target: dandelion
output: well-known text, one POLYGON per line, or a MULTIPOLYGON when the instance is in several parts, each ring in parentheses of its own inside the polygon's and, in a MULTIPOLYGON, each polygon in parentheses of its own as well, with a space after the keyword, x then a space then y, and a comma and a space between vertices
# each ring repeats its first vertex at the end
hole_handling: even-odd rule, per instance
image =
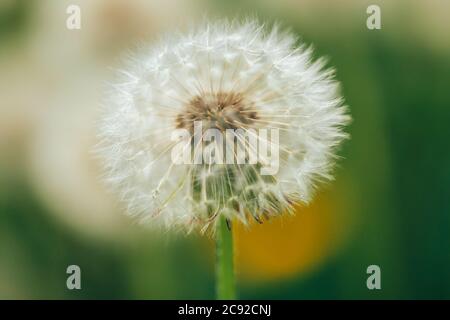
POLYGON ((130 59, 129 67, 120 72, 120 80, 113 85, 100 126, 100 144, 99 153, 105 163, 107 183, 120 194, 128 213, 154 225, 216 231, 219 260, 229 262, 219 263, 219 297, 234 297, 233 287, 227 283, 233 282, 232 263, 231 222, 237 221, 246 224, 251 218, 259 222, 291 209, 294 203, 309 203, 318 183, 332 179, 331 171, 336 157, 336 149, 347 136, 343 129, 350 119, 343 104, 333 70, 325 69, 325 59, 312 60, 312 48, 297 44, 297 39, 290 33, 275 26, 268 28, 255 21, 242 23, 221 21, 213 24, 208 23, 186 35, 171 35, 130 59), (173 131, 182 129, 190 134, 175 154, 179 157, 187 150, 189 155, 212 146, 216 156, 218 144, 223 144, 226 153, 236 160, 238 147, 244 150, 244 163, 180 163, 174 160, 174 148, 180 141, 173 140, 173 131), (270 137, 254 134, 263 129, 276 130, 276 150, 280 164, 275 173, 263 174, 261 169, 272 164, 274 158, 260 152, 250 140, 256 141, 258 147, 270 137), (224 133, 229 129, 241 132, 223 140, 195 140, 195 123, 201 123, 200 138, 204 137, 206 130, 211 129, 224 133), (258 152, 257 162, 247 161, 258 152))

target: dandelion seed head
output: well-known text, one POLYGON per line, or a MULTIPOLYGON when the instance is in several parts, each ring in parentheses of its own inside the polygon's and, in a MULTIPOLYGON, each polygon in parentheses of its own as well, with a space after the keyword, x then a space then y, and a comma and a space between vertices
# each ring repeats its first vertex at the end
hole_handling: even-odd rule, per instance
MULTIPOLYGON (((312 48, 297 44, 298 39, 288 32, 280 30, 278 26, 264 27, 256 21, 238 22, 221 21, 216 23, 206 23, 187 34, 173 34, 134 55, 111 89, 99 127, 100 142, 98 152, 103 160, 107 184, 120 194, 128 213, 152 224, 170 227, 181 226, 188 230, 196 229, 205 230, 215 223, 220 215, 246 223, 250 218, 260 222, 266 217, 277 215, 297 202, 309 203, 317 184, 332 179, 332 170, 336 156, 336 149, 347 136, 343 129, 350 120, 332 70, 326 69, 324 59, 312 60, 312 48), (185 129, 193 133, 195 122, 201 122, 204 129, 212 128, 221 131, 238 128, 244 132, 263 128, 279 130, 279 171, 272 175, 261 175, 259 169, 264 165, 263 160, 255 164, 174 164, 170 157, 174 143, 170 136, 175 129, 185 129)), ((195 150, 192 140, 188 140, 186 146, 195 150)))

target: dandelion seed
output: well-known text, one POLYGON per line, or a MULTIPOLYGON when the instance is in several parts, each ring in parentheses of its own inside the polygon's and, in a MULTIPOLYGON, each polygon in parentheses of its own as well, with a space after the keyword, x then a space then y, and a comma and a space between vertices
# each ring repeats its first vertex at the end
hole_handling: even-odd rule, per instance
MULTIPOLYGON (((232 23, 223 21, 205 25, 186 35, 173 35, 135 56, 127 69, 121 72, 121 79, 114 85, 99 127, 101 142, 98 152, 105 164, 107 181, 121 196, 131 215, 168 227, 181 226, 190 229, 208 230, 222 216, 228 221, 237 219, 246 224, 251 219, 260 222, 291 208, 295 202, 309 203, 318 182, 332 179, 331 171, 336 157, 336 149, 347 136, 342 128, 351 120, 339 92, 339 85, 334 79, 333 70, 325 69, 324 59, 312 60, 312 49, 304 45, 296 46, 297 40, 291 33, 282 31, 278 27, 264 28, 258 22, 232 23), (219 142, 194 142, 195 123, 201 123, 204 129, 215 129, 223 133, 228 129, 239 130, 250 139, 253 130, 274 129, 279 133, 277 146, 280 160, 279 169, 275 174, 263 175, 260 169, 270 162, 269 157, 259 157, 257 163, 226 164, 196 163, 176 164, 171 157, 175 141, 170 137, 175 129, 183 129, 192 134, 185 142, 186 149, 191 153, 219 142)), ((225 138, 225 152, 233 152, 231 159, 237 159, 236 145, 245 146, 245 160, 258 151, 244 142, 241 134, 232 139, 225 138)), ((269 137, 256 136, 256 142, 261 143, 269 137)))

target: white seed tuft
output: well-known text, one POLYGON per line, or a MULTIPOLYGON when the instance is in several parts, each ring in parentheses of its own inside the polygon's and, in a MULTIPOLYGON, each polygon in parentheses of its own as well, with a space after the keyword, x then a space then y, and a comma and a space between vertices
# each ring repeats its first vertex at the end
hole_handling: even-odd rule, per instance
POLYGON ((332 179, 331 171, 336 157, 336 149, 347 136, 342 128, 351 120, 339 92, 339 85, 334 79, 333 70, 324 69, 324 59, 312 61, 312 48, 296 45, 297 39, 290 33, 280 31, 278 27, 266 28, 254 21, 242 23, 221 22, 206 24, 186 35, 173 35, 146 49, 131 59, 128 67, 120 73, 120 78, 113 86, 99 126, 100 143, 98 153, 104 161, 106 181, 121 197, 131 215, 168 227, 181 226, 191 229, 206 230, 221 215, 246 223, 250 218, 260 221, 288 209, 296 202, 308 203, 318 182, 332 179), (259 169, 263 163, 251 164, 214 164, 210 165, 174 164, 171 158, 171 151, 175 143, 170 137, 176 128, 193 131, 193 121, 201 121, 206 127, 220 129, 279 129, 279 171, 272 175, 261 175, 259 169))

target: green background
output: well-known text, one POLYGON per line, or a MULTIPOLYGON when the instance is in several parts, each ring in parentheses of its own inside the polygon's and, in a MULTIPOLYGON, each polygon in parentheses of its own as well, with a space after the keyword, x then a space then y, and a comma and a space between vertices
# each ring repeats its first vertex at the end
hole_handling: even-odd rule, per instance
MULTIPOLYGON (((257 14, 261 20, 280 21, 294 30, 304 42, 314 44, 316 57, 323 55, 329 57, 329 65, 337 68, 337 77, 343 84, 343 93, 354 120, 348 130, 352 138, 343 145, 336 183, 328 188, 343 204, 354 225, 350 238, 337 253, 306 274, 295 274, 285 278, 258 282, 241 279, 238 287, 240 298, 249 299, 450 299, 450 45, 448 20, 432 24, 435 19, 444 19, 438 12, 450 7, 442 1, 429 1, 432 8, 427 12, 420 9, 424 1, 399 1, 395 6, 379 1, 382 11, 382 30, 368 30, 365 25, 367 1, 343 1, 341 11, 327 1, 316 1, 322 4, 310 9, 310 2, 296 4, 294 9, 276 3, 266 6, 257 1, 217 1, 208 1, 207 9, 219 16, 257 14), (366 286, 366 267, 372 264, 380 265, 382 274, 382 290, 368 290, 366 286)), ((0 152, 0 298, 94 299, 99 298, 128 299, 214 299, 214 273, 210 249, 201 236, 165 235, 144 230, 125 219, 125 235, 103 238, 80 232, 55 217, 39 195, 39 185, 31 183, 26 169, 28 141, 26 137, 7 137, 5 133, 0 152), (82 272, 82 291, 69 291, 66 287, 66 267, 71 264, 80 265, 82 272)), ((27 49, 34 36, 33 27, 40 23, 36 15, 40 4, 36 1, 14 1, 0 7, 0 58, 3 66, 14 61, 13 57, 27 49)), ((1 108, 5 110, 15 105, 4 105, 1 98, 9 90, 2 85, 0 97, 1 108)))

